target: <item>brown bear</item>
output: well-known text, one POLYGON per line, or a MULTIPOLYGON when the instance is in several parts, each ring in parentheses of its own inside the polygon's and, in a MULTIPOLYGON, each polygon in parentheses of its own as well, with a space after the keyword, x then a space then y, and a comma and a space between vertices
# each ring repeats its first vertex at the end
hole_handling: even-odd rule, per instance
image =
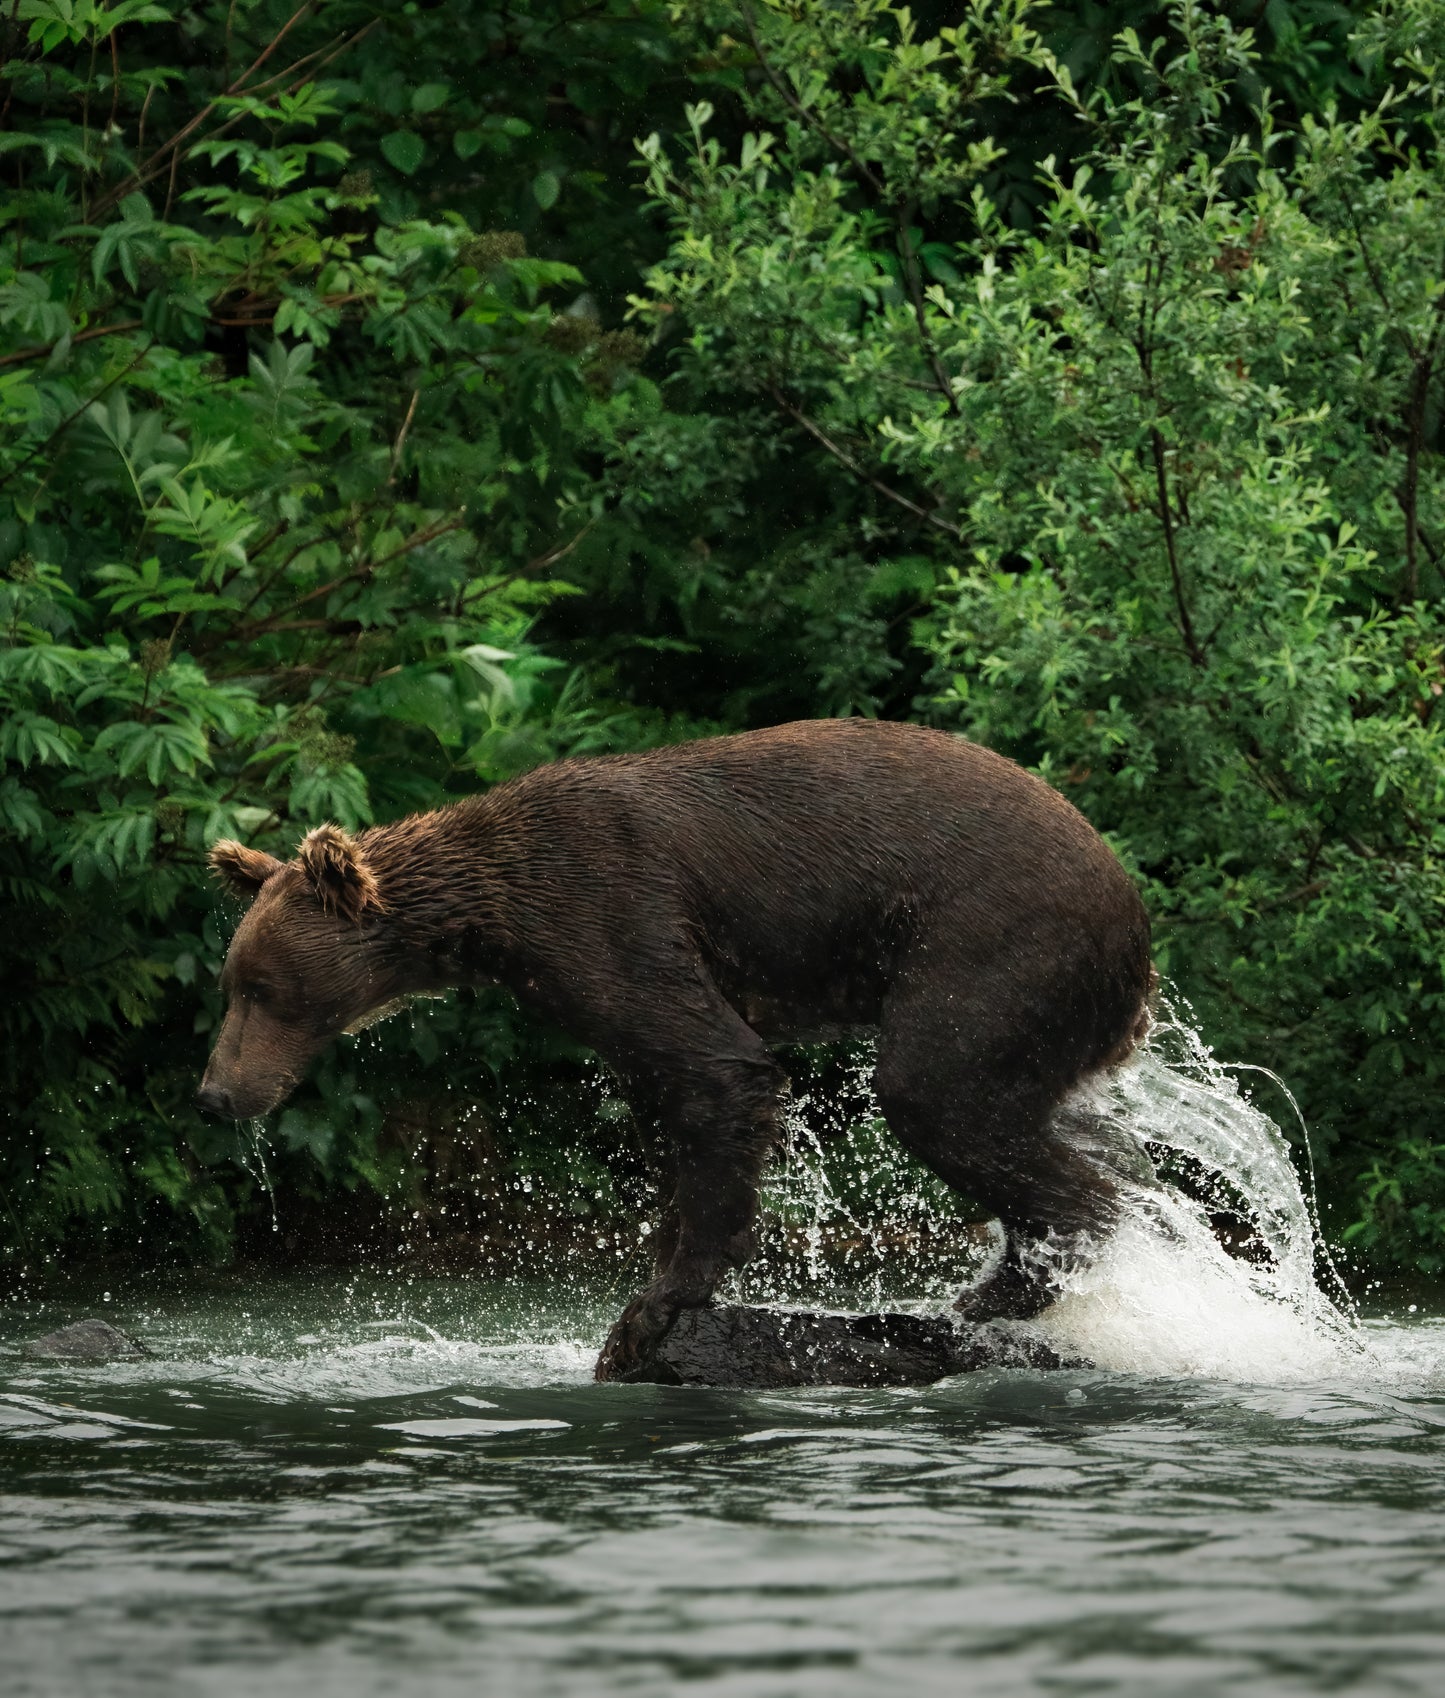
POLYGON ((441 810, 349 836, 333 825, 311 831, 289 864, 232 841, 215 844, 211 864, 250 903, 221 973, 228 1009, 197 1100, 207 1111, 237 1118, 264 1114, 283 1100, 328 1041, 414 995, 498 982, 592 1047, 667 1136, 673 1194, 655 1281, 624 1310, 599 1359, 598 1378, 623 1378, 638 1368, 684 1307, 707 1303, 721 1275, 750 1255, 759 1176, 777 1134, 785 1077, 771 1046, 877 1031, 876 1099, 895 1136, 947 1183, 1001 1217, 1005 1255, 959 1303, 972 1317, 1033 1314, 1049 1300, 1048 1257, 1029 1253, 1040 1240, 1077 1255, 1108 1233, 1118 1208, 1115 1180, 1090 1150, 1100 1130, 1066 1097, 1079 1082, 1123 1059, 1145 1031, 1151 975, 1148 919, 1132 882, 1086 819, 1042 781, 985 748, 931 729, 853 719, 805 722, 632 754, 561 761, 441 810))

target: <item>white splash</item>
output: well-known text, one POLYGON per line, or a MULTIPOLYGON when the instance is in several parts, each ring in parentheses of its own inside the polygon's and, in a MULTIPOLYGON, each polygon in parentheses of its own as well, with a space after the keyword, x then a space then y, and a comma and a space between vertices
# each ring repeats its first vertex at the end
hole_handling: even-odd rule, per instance
POLYGON ((1372 1360, 1348 1298, 1322 1244, 1287 1143, 1275 1123, 1242 1093, 1231 1069, 1217 1062, 1198 1034, 1168 1010, 1136 1061, 1090 1091, 1086 1103, 1124 1143, 1152 1153, 1165 1175, 1161 1189, 1131 1188, 1124 1221, 1096 1261, 1062 1273, 1063 1294, 1038 1323, 1058 1345, 1119 1371, 1274 1382, 1363 1370, 1372 1360), (1221 1245, 1209 1217, 1209 1210, 1226 1209, 1251 1227, 1256 1253, 1250 1260, 1231 1255, 1221 1245), (1322 1262, 1338 1290, 1338 1301, 1326 1294, 1316 1278, 1322 1262))
POLYGON ((875 1055, 872 1043, 859 1044, 847 1068, 842 1100, 803 1094, 785 1103, 782 1140, 762 1189, 758 1255, 725 1283, 719 1300, 765 1306, 882 1311, 945 1308, 976 1271, 986 1254, 986 1234, 969 1232, 953 1192, 905 1152, 881 1119, 871 1084, 875 1055))
MULTIPOLYGON (((1095 1260, 1065 1265, 1042 1250, 1062 1294, 1037 1323, 1060 1348, 1113 1371, 1262 1383, 1379 1374, 1382 1365, 1329 1258, 1288 1143, 1273 1120, 1241 1091, 1237 1076, 1265 1070, 1219 1063, 1182 1013, 1166 1006, 1136 1060, 1076 1099, 1104 1124, 1096 1152, 1118 1172, 1160 1170, 1159 1186, 1129 1185, 1124 1220, 1095 1260), (1216 1234, 1210 1213, 1227 1213, 1240 1222, 1250 1259, 1229 1253, 1216 1234)), ((725 1300, 788 1306, 943 1311, 988 1256, 989 1233, 959 1217, 956 1199, 904 1153, 879 1120, 865 1081, 872 1054, 857 1057, 852 1099, 864 1117, 849 1127, 823 1103, 799 1099, 788 1112, 787 1139, 765 1186, 762 1253, 724 1292, 725 1300)), ((1282 1082, 1267 1074, 1291 1109, 1295 1104, 1282 1082)))

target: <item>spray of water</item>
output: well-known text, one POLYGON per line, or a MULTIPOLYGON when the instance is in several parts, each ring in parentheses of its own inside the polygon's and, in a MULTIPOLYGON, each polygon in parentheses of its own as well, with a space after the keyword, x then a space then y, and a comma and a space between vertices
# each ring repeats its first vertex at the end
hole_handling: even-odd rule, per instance
POLYGON ((1105 1367, 1138 1372, 1272 1380, 1304 1378, 1362 1367, 1368 1356, 1353 1309, 1317 1228, 1315 1211, 1300 1182, 1288 1144, 1274 1122, 1241 1089, 1235 1074, 1263 1070, 1231 1068, 1217 1061, 1185 1018, 1167 1007, 1137 1061, 1084 1092, 1084 1106, 1100 1117, 1113 1136, 1152 1156, 1161 1177, 1157 1187, 1129 1186, 1122 1225, 1095 1261, 1061 1270, 1062 1295, 1040 1323, 1057 1342, 1105 1367), (1231 1219, 1248 1253, 1232 1256, 1222 1244, 1215 1224, 1221 1212, 1231 1219), (1323 1270, 1332 1293, 1318 1281, 1323 1270))
POLYGON ((933 1310, 946 1306, 977 1269, 987 1250, 987 1235, 960 1217, 960 1199, 904 1151, 880 1118, 872 1091, 873 1045, 861 1043, 852 1058, 844 1087, 835 1099, 800 1093, 785 1104, 782 1142, 765 1181, 761 1203, 758 1255, 721 1292, 721 1300, 780 1307, 933 1310))
POLYGON ((279 1232, 279 1220, 275 1193, 265 1156, 267 1144, 264 1121, 258 1118, 246 1122, 246 1137, 249 1141, 249 1155, 245 1140, 238 1138, 237 1153, 238 1163, 251 1179, 265 1191, 268 1200, 272 1232, 279 1232), (252 1167, 252 1158, 256 1165, 252 1167))
MULTIPOLYGON (((1368 1369, 1371 1360, 1348 1297, 1323 1244, 1311 1198, 1302 1187, 1288 1143, 1270 1117, 1241 1090, 1237 1075, 1261 1072, 1218 1063, 1182 1012, 1165 1007, 1145 1047, 1130 1065, 1083 1090, 1076 1105, 1098 1118, 1114 1169, 1158 1171, 1158 1184, 1125 1182, 1122 1224, 1097 1257, 1050 1264, 1062 1294, 1038 1323, 1060 1348, 1117 1371, 1277 1382, 1368 1369), (1225 1248, 1218 1227, 1228 1217, 1237 1252, 1225 1248)), ((820 1106, 803 1098, 791 1107, 784 1146, 765 1191, 763 1252, 728 1293, 734 1300, 815 1307, 844 1303, 869 1308, 942 1308, 973 1275, 989 1250, 989 1235, 959 1218, 956 1200, 903 1153, 875 1118, 819 1132, 820 1106)))
MULTIPOLYGON (((1036 1323, 1060 1349, 1117 1372, 1264 1382, 1374 1373, 1378 1368, 1322 1242, 1310 1195, 1302 1188, 1289 1145, 1272 1119, 1241 1090, 1239 1079, 1262 1071, 1218 1063, 1183 1013, 1167 1009, 1133 1063, 1082 1091, 1078 1103, 1101 1129, 1097 1154, 1117 1172, 1157 1172, 1158 1184, 1127 1181, 1121 1226, 1095 1257, 1050 1262, 1061 1296, 1036 1323), (1230 1254, 1216 1229, 1229 1216, 1247 1254, 1230 1254)), ((723 1301, 817 1308, 944 1310, 994 1252, 996 1239, 938 1180, 912 1160, 887 1130, 871 1097, 872 1052, 862 1047, 837 1102, 800 1095, 787 1110, 783 1144, 764 1190, 760 1254, 718 1294, 723 1301)), ((597 1261, 566 1275, 551 1265, 553 1285, 571 1283, 581 1307, 614 1309, 644 1277, 635 1231, 600 1230, 597 1261), (615 1274, 597 1291, 598 1272, 615 1262, 615 1274)), ((242 1162, 270 1192, 263 1148, 255 1136, 242 1162)), ((524 1175, 508 1182, 529 1193, 534 1180, 524 1175)))

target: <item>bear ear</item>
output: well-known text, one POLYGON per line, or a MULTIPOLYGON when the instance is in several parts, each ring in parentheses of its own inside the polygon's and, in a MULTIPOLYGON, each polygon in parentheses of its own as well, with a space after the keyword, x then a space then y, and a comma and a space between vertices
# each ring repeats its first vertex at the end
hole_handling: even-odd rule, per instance
POLYGON ((211 870, 220 877, 232 892, 248 901, 253 900, 267 880, 280 870, 283 864, 274 857, 233 840, 220 840, 212 846, 207 860, 211 870))
POLYGON ((355 921, 366 908, 384 908, 376 878, 358 844, 340 827, 325 823, 308 833, 300 845, 298 857, 324 911, 355 921))

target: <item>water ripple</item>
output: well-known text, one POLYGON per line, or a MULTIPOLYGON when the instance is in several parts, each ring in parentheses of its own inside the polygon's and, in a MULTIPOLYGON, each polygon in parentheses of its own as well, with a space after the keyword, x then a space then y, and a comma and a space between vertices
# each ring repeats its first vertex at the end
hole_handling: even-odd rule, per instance
MULTIPOLYGON (((749 1393, 591 1385, 588 1364, 606 1313, 473 1282, 416 1282, 405 1294, 286 1281, 209 1289, 193 1281, 113 1312, 161 1350, 141 1363, 41 1364, 0 1343, 0 1618, 8 1698, 91 1691, 124 1698, 418 1694, 725 1694, 743 1698, 861 1698, 883 1689, 976 1694, 1436 1693, 1445 1658, 1444 1326, 1372 1326, 1373 1348, 1396 1372, 1367 1384, 1342 1375, 1251 1384, 1125 1373, 979 1373, 923 1390, 749 1393)), ((18 1307, 7 1324, 16 1338, 73 1315, 18 1307)))

